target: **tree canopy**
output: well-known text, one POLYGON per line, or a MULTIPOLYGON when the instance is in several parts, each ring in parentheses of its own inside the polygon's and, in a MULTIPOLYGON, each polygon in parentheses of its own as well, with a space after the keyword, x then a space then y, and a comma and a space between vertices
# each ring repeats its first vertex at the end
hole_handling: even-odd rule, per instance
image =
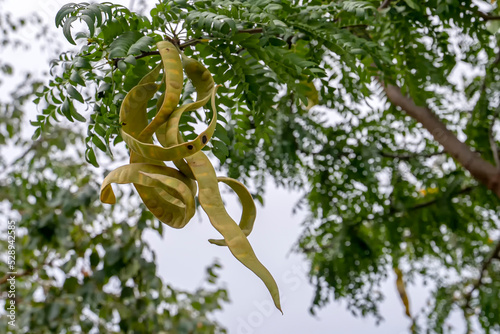
MULTIPOLYGON (((96 176, 81 177, 82 162, 70 165, 67 158, 47 160, 51 147, 71 145, 56 130, 63 117, 72 122, 83 122, 88 129, 83 139, 85 161, 95 166, 106 164, 117 151, 115 147, 121 141, 119 115, 120 106, 128 91, 161 60, 155 43, 167 39, 190 57, 196 58, 208 68, 219 87, 216 98, 222 109, 214 135, 208 147, 228 176, 254 185, 253 197, 265 203, 264 184, 271 179, 282 187, 303 192, 303 198, 295 207, 309 212, 302 235, 293 249, 308 256, 311 281, 315 288, 312 312, 336 300, 344 300, 353 314, 380 317, 378 307, 383 297, 377 289, 391 271, 396 272, 398 287, 407 314, 414 322, 413 331, 446 332, 445 322, 453 311, 461 310, 469 330, 477 326, 486 332, 500 331, 500 246, 499 237, 500 182, 499 135, 500 93, 499 11, 497 2, 448 0, 288 1, 179 0, 158 2, 147 15, 110 3, 64 5, 54 19, 73 48, 68 47, 52 64, 50 83, 33 87, 40 112, 31 123, 35 128, 32 158, 17 163, 26 170, 10 172, 9 194, 12 207, 23 215, 21 221, 32 235, 25 241, 32 257, 40 257, 33 250, 49 249, 60 255, 78 245, 71 262, 81 258, 97 261, 106 254, 104 264, 123 266, 124 254, 111 242, 107 250, 105 232, 93 240, 73 216, 89 215, 101 220, 106 210, 94 203, 96 176), (433 282, 431 304, 422 312, 409 309, 404 285, 419 277, 433 282), (41 210, 50 204, 61 209, 63 214, 41 210), (47 199, 30 205, 33 194, 47 199), (46 178, 46 167, 60 178, 46 178), (64 188, 64 178, 79 189, 64 188), (75 199, 66 205, 68 190, 75 199), (85 240, 69 242, 77 235, 85 240), (99 242, 105 249, 96 251, 99 242)), ((131 211, 139 221, 135 226, 113 223, 115 233, 128 234, 121 242, 140 240, 140 230, 146 226, 162 229, 146 210, 131 211)), ((204 110, 183 116, 180 122, 187 139, 195 138, 195 125, 206 117, 204 110)), ((200 318, 218 306, 223 294, 220 290, 209 295, 213 303, 188 304, 200 318)), ((129 257, 127 265, 141 266, 143 243, 129 257)), ((150 119, 155 115, 159 94, 148 104, 150 119)), ((72 131, 62 130, 77 148, 80 138, 72 131)), ((181 104, 192 99, 189 82, 181 104)), ((16 132, 6 126, 0 133, 6 138, 16 132)), ((96 272, 81 279, 97 284, 96 272)), ((105 323, 111 320, 104 310, 98 317, 105 323)), ((131 275, 141 292, 142 287, 140 277, 131 275)), ((134 311, 149 317, 142 307, 134 311)), ((113 275, 101 269, 106 280, 113 275)))

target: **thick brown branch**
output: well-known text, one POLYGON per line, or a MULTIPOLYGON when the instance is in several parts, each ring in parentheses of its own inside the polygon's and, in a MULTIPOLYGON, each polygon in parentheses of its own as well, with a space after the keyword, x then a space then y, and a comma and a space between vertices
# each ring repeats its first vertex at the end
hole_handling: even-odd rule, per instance
POLYGON ((479 11, 478 14, 478 15, 486 21, 495 20, 500 20, 500 16, 492 16, 483 12, 479 11))
POLYGON ((425 107, 417 106, 411 98, 403 95, 399 87, 392 85, 387 85, 383 83, 383 86, 389 101, 398 106, 410 116, 420 123, 434 136, 435 140, 443 146, 445 151, 449 154, 467 170, 469 171, 474 178, 491 190, 500 198, 500 169, 494 166, 490 163, 479 156, 478 153, 472 151, 465 143, 461 142, 431 110, 425 107))

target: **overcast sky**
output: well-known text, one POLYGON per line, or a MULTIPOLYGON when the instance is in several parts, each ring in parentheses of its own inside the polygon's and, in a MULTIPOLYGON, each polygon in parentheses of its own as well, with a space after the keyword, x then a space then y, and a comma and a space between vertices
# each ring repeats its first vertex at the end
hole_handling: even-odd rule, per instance
MULTIPOLYGON (((307 275, 308 265, 300 255, 290 253, 290 249, 297 240, 301 232, 301 226, 305 213, 292 214, 292 208, 300 196, 300 193, 290 193, 282 189, 277 189, 269 179, 265 200, 265 207, 259 207, 255 227, 249 239, 259 259, 270 271, 277 281, 282 297, 283 315, 273 307, 271 298, 263 283, 259 279, 232 256, 227 248, 209 244, 207 238, 220 238, 201 209, 184 229, 178 230, 165 227, 165 237, 162 241, 156 234, 151 233, 146 235, 157 255, 159 272, 166 283, 181 289, 193 290, 201 284, 205 275, 205 268, 217 258, 223 266, 219 281, 228 289, 231 303, 224 305, 224 310, 215 316, 227 329, 230 334, 305 333, 353 333, 394 334, 407 333, 410 323, 404 315, 403 307, 396 292, 394 275, 390 275, 389 281, 380 288, 386 299, 381 306, 381 312, 385 320, 376 328, 374 319, 355 318, 345 309, 345 303, 336 302, 321 310, 316 317, 311 316, 308 311, 313 295, 313 289, 308 281, 307 275)), ((59 8, 68 1, 48 0, 44 1, 30 0, 5 0, 4 8, 18 15, 25 16, 32 12, 36 12, 54 28, 54 17, 59 8)), ((17 67, 39 71, 48 70, 47 58, 41 57, 37 48, 33 48, 29 53, 22 53, 6 50, 0 51, 4 60, 13 64, 17 67)), ((420 285, 407 287, 413 313, 425 305, 428 294, 420 285)), ((235 197, 227 194, 227 187, 224 197, 229 212, 238 222, 241 208, 235 197)), ((462 323, 458 316, 449 320, 461 329, 462 323)), ((59 30, 57 32, 64 47, 71 48, 59 30)), ((26 134, 31 136, 33 129, 26 119, 26 134)), ((23 32, 23 37, 29 40, 33 36, 28 32, 23 32)), ((128 6, 130 1, 113 1, 128 6)), ((36 111, 32 107, 30 119, 33 119, 36 111)))

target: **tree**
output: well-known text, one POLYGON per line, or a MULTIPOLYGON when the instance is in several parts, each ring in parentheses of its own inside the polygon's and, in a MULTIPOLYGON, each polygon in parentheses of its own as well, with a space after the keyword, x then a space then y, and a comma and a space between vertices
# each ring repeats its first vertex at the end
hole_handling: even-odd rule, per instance
MULTIPOLYGON (((263 201, 263 184, 271 177, 281 186, 306 191, 297 208, 306 207, 310 214, 296 250, 307 255, 311 263, 310 276, 316 290, 311 312, 339 298, 347 301, 347 306, 354 314, 379 316, 378 305, 383 297, 375 290, 393 269, 407 315, 414 320, 413 331, 425 328, 432 332, 446 332, 444 323, 452 310, 462 310, 469 332, 476 324, 486 332, 500 331, 500 242, 495 239, 499 230, 500 180, 498 141, 499 77, 498 13, 496 2, 441 0, 418 2, 412 0, 356 1, 161 1, 145 16, 114 4, 65 5, 56 16, 56 25, 61 26, 68 41, 79 46, 76 52, 63 53, 55 64, 56 76, 40 93, 36 101, 44 108, 34 123, 37 136, 46 132, 52 118, 59 114, 71 120, 89 122, 85 156, 90 163, 98 165, 95 148, 110 155, 120 138, 119 106, 126 93, 160 60, 154 44, 167 38, 186 54, 206 64, 220 88, 216 96, 223 116, 209 147, 231 178, 256 182, 255 197, 263 201), (432 303, 420 318, 408 306, 404 285, 417 277, 435 281, 432 303), (93 107, 87 118, 78 113, 74 101, 93 107), (88 27, 75 33, 71 25, 81 21, 88 27)), ((195 117, 185 117, 182 121, 187 139, 194 137, 195 117)), ((151 101, 151 117, 156 105, 151 101)))

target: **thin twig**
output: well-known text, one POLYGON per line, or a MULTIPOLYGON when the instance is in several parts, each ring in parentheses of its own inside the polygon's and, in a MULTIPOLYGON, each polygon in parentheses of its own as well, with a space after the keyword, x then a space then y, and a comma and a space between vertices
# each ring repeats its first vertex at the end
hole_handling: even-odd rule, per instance
POLYGON ((499 240, 496 245, 496 246, 490 255, 483 263, 481 267, 479 276, 477 280, 470 291, 467 294, 465 298, 465 302, 464 309, 468 309, 470 306, 470 301, 472 297, 473 292, 478 289, 479 289, 483 282, 484 275, 491 263, 494 259, 500 259, 500 240, 499 240))
POLYGON ((246 29, 238 31, 238 33, 248 33, 252 34, 261 33, 263 32, 263 28, 254 28, 252 29, 246 29))
POLYGON ((202 38, 197 38, 188 40, 185 42, 179 45, 180 50, 181 49, 185 49, 184 48, 191 45, 195 45, 201 42, 207 41, 208 40, 212 38, 210 37, 200 37, 202 38))
POLYGON ((384 9, 388 7, 390 5, 391 1, 392 0, 384 0, 378 9, 379 11, 384 9))
POLYGON ((21 273, 12 274, 8 274, 1 278, 0 279, 0 285, 4 284, 9 279, 12 277, 18 278, 20 277, 27 276, 33 273, 33 270, 28 270, 21 273))
POLYGON ((500 49, 499 52, 498 52, 496 57, 492 65, 495 66, 499 64, 500 62, 500 49))
MULTIPOLYGON (((391 206, 390 210, 384 213, 376 218, 383 220, 387 217, 391 215, 398 214, 402 214, 405 212, 412 211, 420 209, 436 204, 440 199, 436 199, 420 204, 416 205, 412 207, 400 210, 396 210, 391 206)), ((323 250, 334 246, 332 245, 324 245, 317 247, 308 247, 302 248, 305 253, 317 253, 323 250)), ((462 189, 457 192, 453 193, 453 195, 458 195, 463 194, 469 192, 478 186, 469 186, 462 189)), ((353 227, 362 224, 366 220, 360 220, 360 221, 351 225, 353 227)), ((391 192, 390 200, 392 201, 392 194, 391 192)), ((369 221, 373 221, 376 219, 374 218, 369 221)))
POLYGON ((366 24, 355 24, 357 25, 352 25, 344 26, 340 27, 340 29, 344 29, 361 28, 366 28, 369 26, 366 24))
MULTIPOLYGON (((440 199, 438 198, 427 202, 416 205, 405 210, 409 211, 413 211, 427 207, 437 203, 440 199)), ((477 187, 475 186, 469 186, 460 190, 456 193, 457 195, 462 194, 469 192, 475 188, 477 187)))
MULTIPOLYGON (((214 38, 215 37, 208 36, 204 37, 187 40, 186 42, 180 44, 174 40, 170 41, 176 44, 178 44, 179 49, 183 49, 188 46, 195 45, 199 43, 204 42, 210 39, 214 38)), ((159 55, 159 51, 147 51, 149 52, 144 52, 139 55, 135 56, 135 59, 138 59, 146 57, 151 56, 159 55)), ((255 29, 251 29, 241 30, 236 33, 247 33, 254 34, 261 33, 263 32, 263 28, 253 28, 255 29)), ((114 62, 115 67, 119 61, 125 59, 125 57, 117 57, 110 59, 114 62)))
MULTIPOLYGON (((135 56, 135 59, 139 59, 150 56, 159 55, 159 51, 147 51, 149 52, 144 52, 139 55, 135 56)), ((115 58, 112 58, 113 63, 116 65, 120 60, 124 60, 126 58, 124 57, 119 57, 115 58)))
POLYGON ((492 152, 494 160, 496 166, 500 168, 500 161, 498 152, 498 148, 494 137, 493 128, 496 120, 500 112, 500 107, 499 107, 493 116, 493 118, 491 124, 489 128, 489 137, 490 145, 492 152))
POLYGON ((409 160, 413 158, 423 157, 424 158, 432 157, 438 155, 439 155, 447 153, 443 151, 431 153, 426 153, 424 154, 420 153, 406 154, 400 155, 398 154, 381 151, 379 153, 382 157, 391 158, 402 160, 409 160))

